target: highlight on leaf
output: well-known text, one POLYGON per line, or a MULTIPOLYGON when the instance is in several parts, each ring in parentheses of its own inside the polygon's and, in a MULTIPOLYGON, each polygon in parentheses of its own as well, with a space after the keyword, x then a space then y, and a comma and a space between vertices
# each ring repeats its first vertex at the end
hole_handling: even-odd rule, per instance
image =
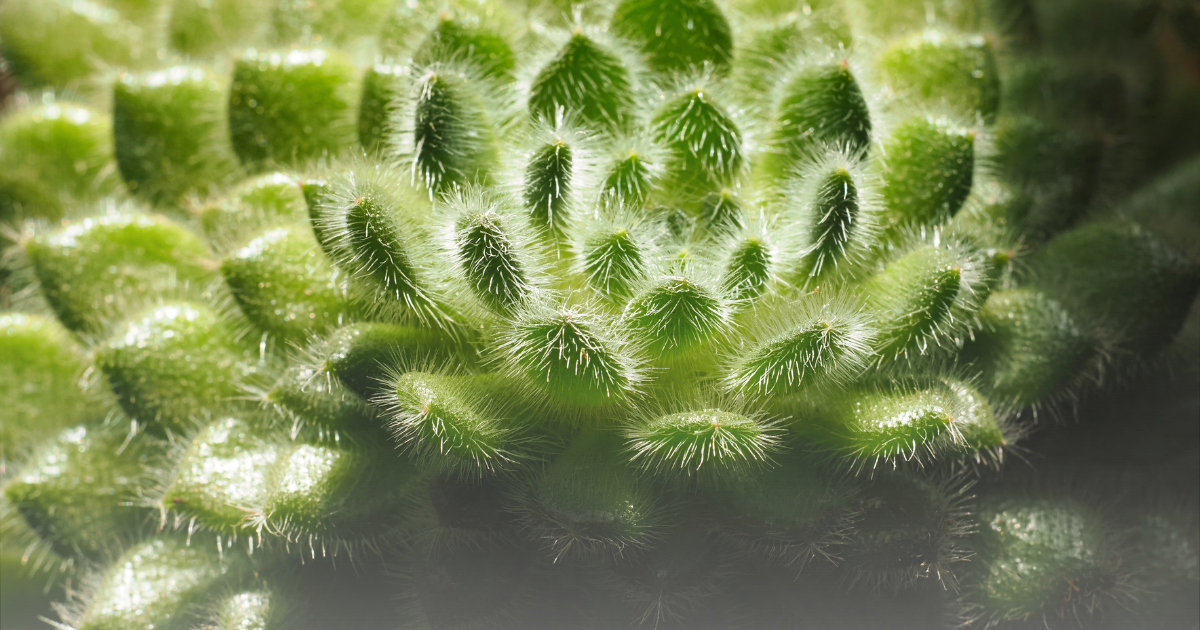
POLYGON ((216 546, 188 545, 185 537, 176 535, 159 535, 140 542, 124 552, 100 574, 94 592, 73 620, 80 630, 98 630, 129 627, 164 626, 183 616, 199 614, 203 609, 201 602, 245 575, 247 567, 242 559, 231 555, 227 560, 216 546), (130 601, 146 602, 130 610, 130 601), (129 579, 130 575, 139 577, 135 580, 129 579))
POLYGON ((306 437, 290 442, 271 430, 266 418, 251 414, 217 419, 205 426, 186 448, 160 500, 161 509, 177 512, 192 522, 236 540, 240 535, 255 539, 256 544, 301 544, 311 556, 348 552, 395 527, 393 519, 418 476, 404 463, 372 446, 347 440, 319 441, 306 437))

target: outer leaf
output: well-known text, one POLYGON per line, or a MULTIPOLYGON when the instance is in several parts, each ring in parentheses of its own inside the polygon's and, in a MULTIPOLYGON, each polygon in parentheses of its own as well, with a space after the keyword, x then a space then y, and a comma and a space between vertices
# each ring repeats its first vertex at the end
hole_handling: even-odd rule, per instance
POLYGON ((717 4, 709 0, 624 0, 617 5, 610 27, 618 34, 636 43, 647 56, 651 69, 664 76, 694 72, 708 66, 721 73, 727 71, 733 55, 732 35, 730 26, 717 4))

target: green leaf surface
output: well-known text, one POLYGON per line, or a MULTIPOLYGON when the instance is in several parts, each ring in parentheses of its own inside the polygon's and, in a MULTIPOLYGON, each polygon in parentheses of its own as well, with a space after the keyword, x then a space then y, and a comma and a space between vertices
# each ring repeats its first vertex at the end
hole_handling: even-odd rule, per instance
POLYGON ((244 388, 254 385, 263 366, 260 357, 240 339, 230 323, 208 308, 197 304, 177 303, 157 307, 131 322, 97 350, 96 363, 111 385, 123 409, 142 426, 159 435, 186 432, 209 414, 238 403, 245 395, 244 388))
POLYGON ((248 167, 261 169, 273 165, 292 165, 333 156, 353 145, 357 139, 354 117, 358 113, 360 90, 356 80, 357 71, 335 51, 315 48, 266 52, 248 51, 236 65, 229 94, 229 123, 235 152, 248 167))
POLYGON ((162 217, 140 214, 110 214, 73 222, 53 233, 41 235, 24 243, 44 296, 64 326, 79 332, 101 334, 165 297, 202 296, 215 275, 207 261, 209 253, 202 240, 186 228, 162 217))

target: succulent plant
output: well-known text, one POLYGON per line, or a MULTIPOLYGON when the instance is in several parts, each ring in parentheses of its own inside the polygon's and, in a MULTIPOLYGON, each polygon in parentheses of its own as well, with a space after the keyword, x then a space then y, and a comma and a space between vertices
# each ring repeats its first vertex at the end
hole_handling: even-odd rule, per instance
MULTIPOLYGON (((8 0, 0 6, 0 52, 18 90, 0 119, 0 220, 5 224, 0 323, 0 506, 5 608, 33 584, 60 598, 58 627, 81 630, 381 627, 406 629, 923 627, 1022 628, 1196 627, 1197 517, 1185 494, 1080 479, 1071 457, 1024 457, 1038 434, 1089 429, 1073 420, 1076 402, 1171 364, 1200 287, 1200 161, 1156 160, 1169 69, 1148 44, 1150 28, 1185 9, 1133 1, 635 0, 573 4, 544 0, 8 0), (1033 481, 1023 457, 1048 473, 1033 481)), ((1175 431, 1178 412, 1145 415, 1145 433, 1175 431)))

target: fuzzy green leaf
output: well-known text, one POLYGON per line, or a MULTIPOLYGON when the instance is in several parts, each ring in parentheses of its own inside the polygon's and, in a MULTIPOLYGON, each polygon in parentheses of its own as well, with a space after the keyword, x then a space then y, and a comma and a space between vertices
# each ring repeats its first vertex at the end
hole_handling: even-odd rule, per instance
POLYGON ((957 37, 935 30, 927 30, 923 34, 893 45, 882 53, 879 65, 892 87, 903 95, 915 97, 927 103, 947 105, 971 116, 978 114, 989 120, 994 118, 999 106, 1000 92, 999 74, 990 44, 981 36, 957 37))
POLYGON ((86 368, 86 360, 82 350, 59 323, 52 318, 30 314, 0 314, 0 400, 4 401, 6 412, 0 419, 0 459, 6 460, 65 426, 80 422, 95 414, 91 407, 95 400, 84 391, 79 382, 86 368))
MULTIPOLYGON (((835 4, 825 7, 806 5, 810 10, 798 9, 793 5, 762 11, 770 17, 760 22, 747 24, 739 36, 740 50, 734 61, 733 78, 748 88, 743 96, 750 103, 756 94, 767 93, 780 79, 791 60, 818 46, 849 48, 852 41, 849 24, 841 7, 835 4)), ((760 9, 741 6, 742 10, 758 13, 760 9)))
POLYGON ((235 249, 244 245, 267 229, 299 223, 304 218, 305 199, 300 185, 294 177, 285 173, 278 172, 255 177, 240 184, 226 197, 202 208, 200 212, 200 222, 213 247, 224 250, 235 249))
POLYGON ((901 124, 884 143, 883 199, 889 214, 889 223, 893 228, 907 226, 935 226, 949 221, 961 208, 972 188, 975 164, 975 132, 952 127, 943 121, 923 118, 913 118, 901 124))
POLYGON ((252 416, 245 419, 227 418, 211 423, 191 442, 163 499, 167 507, 194 518, 211 529, 228 534, 270 534, 315 546, 319 541, 325 551, 337 553, 339 544, 352 544, 387 529, 385 513, 395 508, 397 499, 408 491, 405 479, 412 478, 403 462, 374 461, 367 450, 341 441, 317 443, 288 442, 263 425, 262 418, 252 416))
POLYGON ((171 48, 195 59, 208 57, 230 47, 247 41, 266 19, 267 7, 263 3, 240 0, 175 0, 171 5, 169 20, 166 26, 168 40, 171 48))
POLYGON ((730 299, 741 304, 745 304, 756 299, 765 292, 773 275, 774 255, 760 236, 748 236, 736 242, 726 262, 725 271, 722 281, 723 288, 730 299))
POLYGON ((325 40, 348 47, 367 37, 373 36, 378 32, 380 23, 394 4, 388 0, 308 0, 304 2, 290 2, 266 3, 271 10, 270 23, 280 41, 325 40))
POLYGON ((214 592, 240 572, 225 568, 215 549, 208 545, 187 545, 183 539, 174 537, 158 537, 143 542, 127 551, 103 573, 97 590, 82 614, 79 630, 129 630, 151 627, 167 630, 182 630, 188 627, 190 619, 214 592))
POLYGON ((672 276, 663 279, 633 299, 625 309, 624 320, 652 354, 660 358, 677 358, 714 343, 725 334, 729 326, 729 308, 719 294, 702 284, 684 276, 672 276))
POLYGON ((631 76, 621 59, 584 34, 576 33, 538 74, 530 88, 529 105, 531 115, 549 121, 555 120, 561 110, 568 114, 575 114, 584 122, 607 131, 616 131, 624 128, 628 122, 633 104, 633 92, 631 76))
POLYGON ((604 174, 601 190, 603 198, 613 205, 625 205, 636 208, 642 206, 648 198, 655 183, 656 173, 651 168, 655 165, 636 149, 631 149, 614 159, 604 174))
POLYGON ((383 377, 388 367, 413 366, 423 361, 444 362, 452 358, 470 365, 471 358, 459 341, 439 330, 383 323, 369 323, 363 322, 342 327, 330 334, 315 351, 318 371, 335 377, 352 390, 368 398, 383 387, 383 377))
POLYGON ((413 87, 414 93, 411 111, 402 109, 398 115, 411 117, 402 128, 411 129, 412 171, 414 180, 432 192, 444 192, 454 185, 470 182, 486 176, 494 159, 495 128, 487 117, 497 112, 489 112, 475 89, 487 90, 487 86, 474 84, 465 76, 442 70, 435 70, 420 78, 413 87))
POLYGON ((861 487, 856 508, 857 516, 842 564, 850 575, 868 587, 895 589, 913 588, 918 579, 937 579, 945 589, 957 586, 956 566, 963 558, 962 538, 969 531, 964 524, 967 515, 952 487, 939 486, 916 475, 890 472, 878 467, 870 483, 861 487))
POLYGON ((123 542, 122 538, 137 535, 152 516, 148 506, 131 506, 139 501, 141 493, 150 487, 145 469, 154 464, 154 449, 141 439, 127 446, 129 426, 104 427, 81 425, 63 430, 32 453, 21 470, 5 484, 4 494, 28 525, 55 551, 65 557, 81 556, 95 560, 123 542))
POLYGON ((627 341, 616 336, 611 324, 602 317, 581 308, 564 307, 555 309, 532 309, 519 315, 510 329, 504 332, 498 349, 509 372, 526 379, 535 387, 555 400, 572 406, 591 407, 623 403, 636 392, 643 378, 637 361, 630 355, 627 341))
POLYGON ((100 334, 166 296, 201 295, 215 275, 205 261, 209 254, 202 240, 185 228, 164 218, 148 215, 114 214, 75 222, 56 232, 27 241, 25 245, 43 293, 61 322, 71 330, 100 334))
POLYGON ((454 255, 461 271, 475 295, 488 307, 498 312, 508 313, 521 304, 533 290, 532 265, 527 252, 523 251, 527 241, 520 222, 522 218, 517 213, 507 212, 503 202, 477 190, 472 189, 450 197, 450 205, 454 213, 454 255))
POLYGON ((523 198, 533 225, 546 228, 553 233, 561 232, 569 223, 571 216, 571 196, 574 177, 575 159, 571 146, 564 141, 559 140, 537 148, 525 169, 525 180, 523 198))
POLYGON ((272 442, 266 429, 236 418, 224 418, 209 424, 194 438, 176 468, 174 476, 163 497, 163 503, 171 509, 179 512, 218 532, 234 534, 248 526, 251 518, 267 500, 267 479, 274 465, 286 451, 284 444, 272 442))
POLYGON ((654 117, 654 128, 657 140, 672 150, 673 158, 666 166, 668 175, 683 191, 708 189, 731 184, 739 173, 744 161, 741 133, 729 115, 715 100, 711 94, 701 89, 695 89, 680 95, 664 104, 654 117))
POLYGON ((1063 305, 1081 325, 1102 327, 1116 344, 1144 356, 1152 355, 1164 347, 1181 327, 1200 286, 1200 264, 1172 250, 1153 234, 1133 224, 1116 220, 1090 224, 1063 234, 1033 255, 1028 262, 1029 285, 1061 298, 1063 305))
POLYGON ((250 51, 236 64, 229 99, 229 123, 235 151, 244 164, 258 169, 273 164, 294 164, 335 155, 356 141, 354 116, 358 111, 359 92, 353 67, 335 52, 323 49, 312 49, 265 53, 250 51))
POLYGON ((879 313, 880 331, 876 346, 881 361, 888 361, 915 354, 924 354, 968 323, 966 319, 979 305, 983 288, 970 256, 956 250, 923 245, 898 259, 864 284, 863 289, 868 305, 879 313))
POLYGON ((716 237, 738 234, 745 225, 744 212, 737 199, 729 189, 724 189, 718 192, 709 193, 702 199, 698 219, 698 227, 702 228, 706 234, 716 237))
POLYGON ((844 63, 807 68, 795 75, 785 86, 782 99, 776 106, 776 128, 773 134, 772 151, 768 168, 776 177, 787 175, 789 170, 798 164, 816 157, 829 148, 843 149, 853 156, 866 151, 871 141, 872 123, 866 101, 848 65, 844 63))
POLYGON ((468 476, 474 476, 507 468, 514 462, 514 429, 505 418, 499 416, 497 404, 483 396, 489 389, 481 386, 480 377, 449 376, 420 372, 407 372, 394 379, 386 395, 378 400, 387 410, 394 439, 426 464, 468 476))
POLYGON ((775 465, 760 473, 752 483, 731 484, 710 490, 709 494, 717 499, 722 515, 720 534, 732 547, 755 557, 801 569, 811 560, 832 560, 850 525, 850 507, 853 496, 852 488, 816 467, 804 454, 786 454, 778 459, 775 465))
POLYGON ((647 271, 647 261, 642 245, 635 241, 634 236, 628 229, 617 228, 611 231, 600 232, 592 235, 584 242, 583 259, 583 268, 590 286, 603 296, 614 301, 630 298, 647 271))
POLYGON ((109 7, 87 0, 13 0, 0 5, 0 48, 5 58, 11 62, 15 75, 31 86, 48 84, 60 88, 85 85, 87 80, 105 68, 128 67, 151 61, 153 54, 145 48, 145 32, 109 7))
POLYGON ((243 387, 255 384, 260 365, 257 356, 240 342, 230 323, 205 306, 181 303, 158 306, 130 324, 97 350, 96 364, 108 379, 119 402, 131 418, 158 434, 185 432, 206 414, 233 403, 244 394, 243 387))
POLYGON ((807 283, 813 283, 832 274, 848 258, 848 253, 862 237, 864 218, 861 211, 857 184, 848 170, 839 167, 821 175, 822 179, 816 187, 811 207, 806 209, 809 229, 809 244, 801 264, 802 273, 808 277, 807 283))
POLYGON ((875 389, 867 387, 847 390, 825 404, 810 417, 800 417, 797 430, 824 447, 860 462, 888 461, 919 456, 943 433, 957 433, 956 421, 960 400, 946 387, 920 388, 875 389))
POLYGON ((293 421, 293 433, 298 433, 308 424, 316 426, 319 430, 337 435, 341 432, 359 433, 379 425, 374 407, 361 397, 324 372, 310 366, 299 365, 288 369, 280 379, 265 395, 265 402, 274 406, 287 418, 293 421))
POLYGON ((181 65, 143 75, 127 75, 114 85, 113 116, 116 160, 122 176, 130 190, 155 204, 171 205, 179 202, 184 194, 191 192, 206 196, 226 182, 236 163, 225 117, 225 84, 215 73, 200 67, 181 65))
POLYGON ((984 384, 993 395, 1017 408, 1049 402, 1086 378, 1096 376, 1088 372, 1095 369, 1099 351, 1095 344, 1078 326, 1062 305, 1041 291, 1024 289, 999 292, 990 296, 979 313, 980 325, 967 356, 975 357, 986 377, 984 384))
POLYGON ((781 314, 779 319, 771 318, 750 331, 747 346, 739 351, 733 360, 726 378, 727 386, 733 391, 750 396, 780 396, 808 389, 844 385, 861 373, 870 359, 873 330, 862 315, 851 309, 832 303, 813 311, 802 306, 781 314))
POLYGON ((306 179, 299 182, 300 189, 305 201, 310 225, 314 236, 322 251, 333 261, 337 261, 336 246, 337 235, 330 222, 323 215, 332 191, 328 182, 323 179, 306 179))
POLYGON ((55 222, 76 204, 88 202, 116 192, 121 184, 113 168, 114 153, 110 116, 70 103, 59 103, 10 112, 0 123, 0 220, 5 222, 40 217, 55 222))
POLYGON ((424 312, 431 307, 430 299, 421 286, 411 253, 412 234, 404 232, 404 224, 396 220, 396 212, 386 205, 386 199, 369 196, 356 198, 341 219, 345 226, 339 235, 336 260, 339 266, 356 277, 367 279, 384 295, 420 312, 424 312))
POLYGON ((393 119, 394 102, 403 94, 406 87, 409 71, 408 66, 378 64, 368 69, 364 76, 358 119, 358 140, 368 153, 376 154, 385 150, 396 131, 393 119))
POLYGON ((653 417, 631 425, 623 432, 634 464, 657 474, 693 477, 706 486, 729 484, 744 480, 752 473, 769 465, 770 455, 780 448, 779 430, 772 423, 760 418, 714 408, 705 408, 653 417))
POLYGON ((617 6, 612 18, 611 27, 617 34, 637 44, 645 55, 652 70, 669 78, 673 75, 699 71, 707 66, 719 73, 727 72, 734 53, 731 28, 718 5, 711 0, 622 0, 617 6))
POLYGON ((338 274, 313 240, 310 231, 302 226, 270 230, 222 260, 222 273, 242 312, 260 328, 287 341, 302 342, 309 336, 346 323, 357 312, 348 295, 344 279, 338 274))
POLYGON ((414 55, 413 62, 420 67, 439 62, 462 62, 474 65, 487 75, 503 81, 510 81, 516 64, 515 55, 504 34, 496 32, 490 27, 442 18, 437 24, 414 55))

